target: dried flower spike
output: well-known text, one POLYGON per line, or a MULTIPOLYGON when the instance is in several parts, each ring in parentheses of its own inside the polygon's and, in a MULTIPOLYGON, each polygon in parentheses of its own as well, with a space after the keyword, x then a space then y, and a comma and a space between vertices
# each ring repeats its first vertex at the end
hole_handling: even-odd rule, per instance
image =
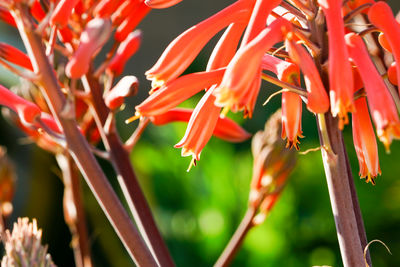
POLYGON ((47 253, 47 247, 41 245, 42 230, 37 228, 37 223, 34 218, 31 224, 28 218, 18 218, 17 223, 14 223, 12 233, 7 229, 2 239, 5 247, 6 253, 2 260, 1 265, 2 267, 19 266, 32 266, 53 267, 57 266, 52 261, 50 254, 47 253))

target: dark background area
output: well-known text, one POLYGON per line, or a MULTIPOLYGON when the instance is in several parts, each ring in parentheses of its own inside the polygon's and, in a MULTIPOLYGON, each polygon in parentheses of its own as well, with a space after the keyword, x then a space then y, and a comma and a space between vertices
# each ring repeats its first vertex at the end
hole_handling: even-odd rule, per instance
MULTIPOLYGON (((132 153, 132 162, 177 266, 209 266, 214 263, 239 223, 246 209, 252 165, 250 141, 239 144, 230 144, 213 138, 203 151, 198 166, 186 173, 190 159, 180 157, 180 150, 172 147, 183 137, 186 125, 177 123, 161 127, 150 126, 132 153)), ((322 265, 341 266, 340 254, 323 169, 320 151, 298 156, 298 164, 280 200, 264 224, 250 231, 232 266, 305 266, 322 265)), ((63 185, 59 178, 60 172, 53 157, 32 144, 27 144, 23 134, 0 118, 0 144, 7 147, 8 152, 17 167, 18 178, 14 203, 14 211, 9 223, 22 216, 37 218, 39 226, 43 229, 43 237, 57 266, 73 266, 73 256, 69 244, 71 237, 63 219, 62 204, 63 185)), ((370 250, 374 266, 400 266, 400 183, 399 176, 400 142, 394 141, 391 154, 385 154, 383 145, 379 145, 382 176, 378 177, 376 187, 358 178, 358 164, 352 142, 351 127, 345 126, 344 134, 369 241, 375 239, 382 240, 391 250, 393 255, 389 255, 383 246, 376 243, 371 245, 370 250)), ((139 95, 128 101, 126 109, 118 115, 121 136, 126 139, 138 124, 125 125, 123 121, 133 114, 135 104, 143 100, 150 88, 150 83, 144 79, 144 72, 154 64, 165 48, 176 36, 191 26, 215 13, 233 1, 208 1, 185 0, 178 5, 169 9, 152 11, 138 27, 143 30, 143 42, 140 50, 131 60, 125 71, 126 75, 136 75, 141 82, 139 95)), ((132 266, 133 264, 86 185, 84 185, 85 199, 93 257, 96 266, 132 266)), ((266 107, 261 104, 276 88, 263 83, 254 118, 244 121, 239 114, 228 114, 242 124, 251 134, 262 129, 265 121, 280 105, 280 97, 274 98, 266 107)), ((303 117, 303 130, 305 137, 301 142, 301 151, 319 146, 314 116, 305 110, 303 117)), ((22 49, 22 44, 16 31, 4 24, 0 24, 0 41, 12 44, 22 49)), ((213 40, 201 53, 188 71, 204 70, 209 55, 217 39, 213 40)), ((9 87, 19 80, 14 76, 0 67, 0 82, 9 87)), ((115 188, 119 192, 112 170, 108 164, 101 162, 115 188)), ((200 95, 183 104, 194 107, 200 95)), ((400 2, 392 0, 391 4, 396 12, 400 6, 400 2)))

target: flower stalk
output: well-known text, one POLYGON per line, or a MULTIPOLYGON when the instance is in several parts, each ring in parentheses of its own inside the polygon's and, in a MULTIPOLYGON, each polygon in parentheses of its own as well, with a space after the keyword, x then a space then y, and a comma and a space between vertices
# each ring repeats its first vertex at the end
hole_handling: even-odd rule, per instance
POLYGON ((45 48, 42 43, 41 38, 35 31, 34 27, 28 18, 30 17, 28 7, 20 3, 15 3, 15 7, 13 10, 13 16, 16 21, 19 31, 29 55, 34 69, 36 73, 40 73, 40 79, 41 88, 51 109, 52 113, 63 130, 68 147, 69 152, 74 159, 97 200, 110 221, 133 260, 139 265, 157 266, 155 261, 116 195, 93 155, 87 142, 84 138, 79 130, 73 117, 69 114, 71 110, 71 105, 65 97, 59 86, 51 65, 45 53, 45 48))

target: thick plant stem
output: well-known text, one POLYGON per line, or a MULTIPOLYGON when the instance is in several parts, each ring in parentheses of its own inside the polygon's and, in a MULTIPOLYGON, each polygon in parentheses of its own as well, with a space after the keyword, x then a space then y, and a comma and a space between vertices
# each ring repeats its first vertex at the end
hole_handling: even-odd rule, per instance
POLYGON ((232 237, 222 253, 218 259, 214 266, 217 267, 224 267, 228 266, 236 254, 241 245, 244 238, 248 232, 253 226, 253 220, 256 214, 257 210, 253 207, 249 206, 249 207, 241 222, 239 226, 232 237))
POLYGON ((40 78, 40 86, 52 113, 56 120, 63 130, 69 152, 76 163, 101 207, 135 263, 140 266, 157 266, 156 262, 144 242, 139 233, 133 224, 92 153, 86 140, 82 135, 75 121, 73 110, 73 104, 67 100, 62 92, 54 73, 54 71, 45 53, 45 49, 40 36, 35 32, 35 28, 30 20, 29 8, 22 4, 16 2, 16 7, 12 10, 23 42, 32 62, 35 72, 39 74, 40 78))
POLYGON ((362 223, 359 222, 360 218, 357 219, 355 208, 360 208, 353 204, 353 193, 349 183, 349 173, 345 148, 343 145, 342 134, 338 126, 338 121, 329 113, 318 115, 318 121, 321 145, 326 149, 322 149, 322 155, 328 187, 331 204, 334 217, 343 264, 345 267, 364 266, 365 262, 363 252, 362 232, 365 238, 365 231, 362 227, 362 223))
POLYGON ((158 263, 162 266, 174 266, 173 262, 166 245, 158 229, 148 204, 135 174, 127 151, 121 142, 116 129, 115 121, 110 111, 105 104, 102 94, 102 89, 95 77, 88 75, 82 78, 82 80, 86 92, 90 93, 91 99, 90 107, 96 122, 97 126, 100 130, 105 148, 110 154, 113 166, 117 173, 117 177, 118 181, 131 212, 143 238, 153 254, 158 263))
POLYGON ((64 218, 70 229, 72 237, 71 245, 74 253, 75 263, 76 267, 89 267, 93 266, 91 259, 90 252, 88 234, 84 209, 82 199, 79 171, 69 154, 57 154, 56 157, 58 164, 62 172, 64 185, 64 218))

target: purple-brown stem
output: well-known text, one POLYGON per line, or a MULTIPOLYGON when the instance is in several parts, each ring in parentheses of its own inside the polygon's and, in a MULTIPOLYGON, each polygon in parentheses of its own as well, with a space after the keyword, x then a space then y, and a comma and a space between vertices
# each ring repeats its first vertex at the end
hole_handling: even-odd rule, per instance
POLYGON ((112 164, 117 173, 117 178, 122 191, 141 234, 159 264, 163 266, 174 266, 174 264, 167 247, 158 229, 153 217, 149 206, 141 189, 134 171, 128 154, 117 133, 115 121, 111 112, 105 104, 102 94, 103 90, 95 77, 88 75, 82 78, 86 92, 91 94, 91 102, 89 105, 101 134, 104 145, 106 149, 110 154, 112 164))
POLYGON ((64 187, 64 212, 65 220, 69 226, 72 237, 71 245, 74 253, 76 267, 89 267, 93 266, 91 259, 89 245, 85 214, 83 205, 79 171, 69 154, 58 154, 56 157, 58 164, 62 172, 64 187))
POLYGON ((54 117, 64 132, 68 150, 74 160, 82 173, 98 202, 132 258, 138 266, 158 266, 153 257, 116 195, 92 153, 86 140, 82 135, 73 116, 73 105, 65 97, 60 88, 52 67, 45 53, 45 48, 42 42, 41 36, 35 32, 35 28, 30 19, 29 7, 21 3, 15 3, 12 12, 17 25, 20 35, 34 67, 35 73, 38 73, 40 81, 40 87, 54 117))
POLYGON ((342 134, 338 126, 337 119, 333 118, 330 113, 318 116, 318 122, 320 133, 320 139, 321 145, 326 148, 321 150, 328 187, 332 210, 334 217, 343 264, 345 267, 358 266, 364 266, 364 261, 362 241, 362 232, 365 237, 365 231, 361 226, 363 225, 358 222, 355 211, 357 207, 353 203, 353 193, 350 187, 349 180, 349 175, 346 153, 343 143, 342 134), (330 145, 327 146, 328 141, 330 145))

